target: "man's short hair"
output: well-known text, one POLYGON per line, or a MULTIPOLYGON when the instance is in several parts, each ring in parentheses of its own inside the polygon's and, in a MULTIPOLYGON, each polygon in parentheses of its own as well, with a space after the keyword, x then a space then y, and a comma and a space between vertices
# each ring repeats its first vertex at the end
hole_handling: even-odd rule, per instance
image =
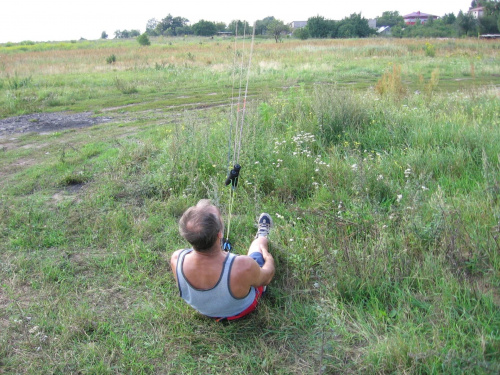
POLYGON ((208 199, 203 199, 198 202, 196 206, 191 207, 184 212, 179 222, 179 232, 192 246, 196 251, 205 251, 212 247, 217 240, 219 232, 223 231, 223 224, 218 215, 214 214, 212 207, 214 207, 208 199))

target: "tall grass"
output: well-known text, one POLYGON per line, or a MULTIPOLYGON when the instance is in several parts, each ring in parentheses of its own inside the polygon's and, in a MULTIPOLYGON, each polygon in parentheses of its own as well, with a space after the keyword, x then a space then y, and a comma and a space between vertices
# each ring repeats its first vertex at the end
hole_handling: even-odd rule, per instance
MULTIPOLYGON (((228 135, 231 108, 188 111, 174 118, 142 106, 144 117, 131 123, 120 122, 50 135, 30 135, 3 142, 0 188, 0 369, 7 373, 271 373, 275 374, 460 373, 494 374, 500 370, 499 247, 500 142, 497 89, 483 88, 449 92, 415 93, 406 78, 398 82, 407 90, 353 90, 340 85, 302 85, 267 94, 248 104, 240 161, 243 167, 232 218, 232 242, 237 252, 243 254, 255 232, 254 219, 263 210, 271 213, 276 224, 270 238, 278 272, 258 310, 244 321, 221 324, 197 315, 179 298, 167 259, 173 251, 186 245, 177 233, 177 220, 185 209, 201 198, 210 198, 220 206, 224 216, 228 214, 229 191, 223 184, 227 170, 228 135)), ((388 88, 383 73, 407 75, 391 68, 381 70, 374 81, 388 88)), ((284 47, 274 45, 268 56, 274 60, 284 47)), ((136 77, 138 98, 148 98, 136 77)), ((337 46, 357 48, 356 40, 337 46)), ((211 67, 197 71, 201 78, 211 67)), ((291 77, 301 69, 289 68, 291 77)), ((313 48, 327 42, 312 41, 313 48)))

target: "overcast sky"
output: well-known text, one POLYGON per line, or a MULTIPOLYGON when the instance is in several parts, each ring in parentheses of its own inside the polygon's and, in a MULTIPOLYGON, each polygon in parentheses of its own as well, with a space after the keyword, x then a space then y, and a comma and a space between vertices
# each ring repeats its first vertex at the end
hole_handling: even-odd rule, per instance
POLYGON ((372 1, 368 0, 246 0, 242 1, 218 0, 178 0, 174 1, 164 0, 84 0, 2 0, 0 7, 0 43, 28 40, 35 41, 53 41, 100 38, 102 31, 106 31, 110 38, 114 37, 115 30, 138 29, 144 33, 147 21, 152 18, 160 20, 169 14, 186 18, 193 24, 202 19, 210 21, 229 23, 233 19, 247 20, 251 25, 256 20, 271 16, 288 23, 292 21, 305 21, 310 17, 319 15, 329 19, 339 20, 353 13, 361 13, 364 18, 374 18, 381 15, 383 11, 397 11, 402 15, 417 11, 441 16, 447 13, 457 13, 461 10, 466 11, 470 7, 471 0, 417 0, 413 1, 387 0, 372 1))

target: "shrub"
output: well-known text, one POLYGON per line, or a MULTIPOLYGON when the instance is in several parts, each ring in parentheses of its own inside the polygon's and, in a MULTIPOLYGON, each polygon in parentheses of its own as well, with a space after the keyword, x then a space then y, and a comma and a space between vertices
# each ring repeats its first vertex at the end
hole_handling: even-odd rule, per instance
POLYGON ((427 42, 425 45, 425 46, 424 50, 427 57, 435 57, 436 53, 436 49, 435 45, 432 44, 427 42))
POLYGON ((116 62, 116 56, 113 54, 111 55, 106 58, 106 62, 109 64, 112 64, 116 62))
POLYGON ((293 34, 294 37, 299 39, 304 40, 308 39, 310 36, 309 32, 307 28, 299 28, 294 31, 293 34))
POLYGON ((137 40, 138 41, 140 45, 145 46, 149 46, 151 44, 148 35, 145 33, 144 33, 138 37, 137 40))

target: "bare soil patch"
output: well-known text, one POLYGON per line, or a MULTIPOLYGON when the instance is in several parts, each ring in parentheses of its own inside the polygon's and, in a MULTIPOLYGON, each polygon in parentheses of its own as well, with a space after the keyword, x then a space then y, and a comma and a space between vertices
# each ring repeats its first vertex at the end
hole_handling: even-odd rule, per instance
POLYGON ((112 119, 108 117, 95 117, 92 112, 73 113, 65 112, 58 112, 54 113, 39 113, 17 116, 4 119, 0 119, 0 137, 12 134, 33 132, 40 133, 47 133, 60 131, 72 128, 80 128, 89 127, 94 125, 111 121, 112 119))

